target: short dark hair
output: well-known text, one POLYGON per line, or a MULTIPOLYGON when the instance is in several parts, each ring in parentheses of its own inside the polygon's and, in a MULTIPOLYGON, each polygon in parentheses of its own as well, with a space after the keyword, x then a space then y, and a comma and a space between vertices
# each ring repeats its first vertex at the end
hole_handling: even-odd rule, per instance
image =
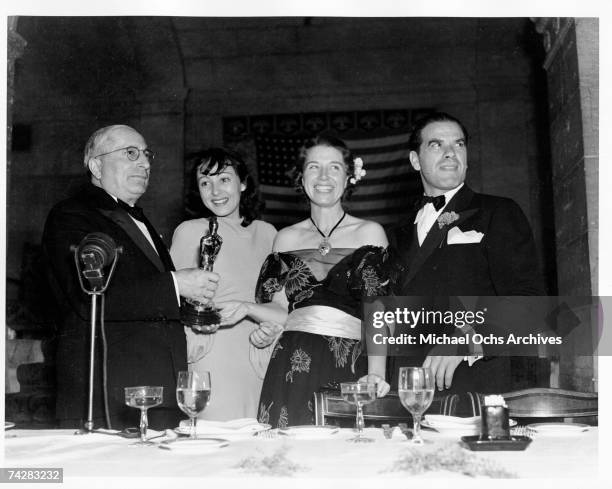
POLYGON ((445 112, 431 112, 416 121, 412 128, 408 144, 409 146, 409 150, 418 153, 422 142, 422 130, 428 125, 435 122, 444 122, 446 121, 453 122, 459 125, 463 133, 466 147, 468 143, 468 132, 464 125, 456 118, 445 112))
POLYGON ((222 172, 226 167, 233 167, 240 180, 246 187, 241 194, 239 206, 239 215, 243 218, 242 226, 246 227, 261 216, 264 207, 264 203, 260 196, 258 188, 243 158, 237 152, 224 148, 214 147, 193 154, 190 158, 193 166, 191 173, 191 201, 188 205, 204 217, 215 215, 203 203, 199 193, 198 182, 198 175, 216 175, 222 172))
POLYGON ((305 142, 299 151, 295 166, 292 173, 294 184, 297 190, 303 193, 301 178, 302 179, 304 165, 306 161, 308 150, 316 146, 327 146, 337 149, 341 154, 346 168, 346 172, 349 179, 343 197, 350 197, 355 187, 355 183, 350 182, 350 178, 354 176, 355 166, 354 159, 354 155, 343 140, 329 133, 321 133, 313 138, 305 142))

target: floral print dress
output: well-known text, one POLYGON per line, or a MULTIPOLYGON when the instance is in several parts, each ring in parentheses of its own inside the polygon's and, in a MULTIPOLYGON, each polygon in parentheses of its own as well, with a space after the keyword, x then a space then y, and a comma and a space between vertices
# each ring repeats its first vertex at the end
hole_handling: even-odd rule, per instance
MULTIPOLYGON (((260 303, 271 302, 274 293, 284 290, 289 302, 289 312, 308 306, 326 306, 335 308, 355 318, 361 319, 361 296, 386 295, 388 254, 385 249, 373 246, 365 246, 357 249, 334 249, 327 255, 321 256, 318 250, 303 250, 270 254, 263 264, 256 289, 256 300, 260 303)), ((313 393, 322 387, 346 381, 354 381, 367 373, 367 357, 362 354, 361 340, 296 331, 285 331, 275 345, 264 381, 259 406, 258 421, 280 428, 314 423, 312 404, 313 393)))

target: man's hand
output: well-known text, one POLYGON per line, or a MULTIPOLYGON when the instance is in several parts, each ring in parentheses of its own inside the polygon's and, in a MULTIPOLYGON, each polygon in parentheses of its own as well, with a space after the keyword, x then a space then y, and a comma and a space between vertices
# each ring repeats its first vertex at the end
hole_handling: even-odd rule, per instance
POLYGON ((206 304, 213 298, 218 285, 219 277, 217 273, 207 271, 197 268, 184 269, 173 272, 177 282, 180 296, 206 304))
POLYGON ((272 343, 276 338, 283 330, 283 326, 277 323, 271 322, 263 322, 259 324, 259 328, 253 331, 250 335, 250 342, 258 348, 264 348, 272 343))
POLYGON ((430 368, 432 370, 436 385, 439 391, 451 387, 454 372, 457 367, 463 360, 463 356, 427 356, 422 366, 426 368, 430 368))

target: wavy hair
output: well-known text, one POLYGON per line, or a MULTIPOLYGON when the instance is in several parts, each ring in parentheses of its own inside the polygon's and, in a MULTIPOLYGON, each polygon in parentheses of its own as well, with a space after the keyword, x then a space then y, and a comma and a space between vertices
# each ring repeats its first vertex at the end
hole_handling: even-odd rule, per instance
POLYGON ((306 162, 307 154, 310 149, 317 146, 324 146, 331 147, 338 150, 341 154, 345 166, 348 179, 346 188, 342 198, 350 198, 355 188, 355 183, 351 183, 349 178, 353 176, 355 170, 355 166, 354 162, 355 156, 343 140, 333 135, 325 133, 322 133, 305 142, 299 151, 295 165, 292 171, 292 177, 294 185, 298 192, 305 195, 302 184, 303 169, 306 162))
POLYGON ((260 217, 264 208, 264 204, 255 181, 242 157, 238 153, 224 148, 214 147, 192 154, 189 160, 193 166, 190 175, 190 183, 187 201, 188 208, 201 217, 210 217, 215 214, 203 204, 199 191, 198 184, 198 175, 217 175, 228 167, 233 167, 240 180, 246 187, 241 193, 239 207, 239 214, 243 219, 241 226, 246 227, 260 217))

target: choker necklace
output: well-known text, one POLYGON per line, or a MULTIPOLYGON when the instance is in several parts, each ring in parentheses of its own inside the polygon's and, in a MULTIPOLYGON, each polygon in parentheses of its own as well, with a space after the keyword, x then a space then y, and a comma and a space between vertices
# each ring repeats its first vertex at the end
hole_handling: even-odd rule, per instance
POLYGON ((329 242, 329 239, 334 231, 340 224, 346 216, 346 211, 344 213, 337 223, 333 226, 329 233, 326 235, 322 232, 310 216, 310 220, 318 232, 323 238, 323 239, 319 245, 318 250, 320 254, 324 256, 331 251, 332 247, 329 242))

